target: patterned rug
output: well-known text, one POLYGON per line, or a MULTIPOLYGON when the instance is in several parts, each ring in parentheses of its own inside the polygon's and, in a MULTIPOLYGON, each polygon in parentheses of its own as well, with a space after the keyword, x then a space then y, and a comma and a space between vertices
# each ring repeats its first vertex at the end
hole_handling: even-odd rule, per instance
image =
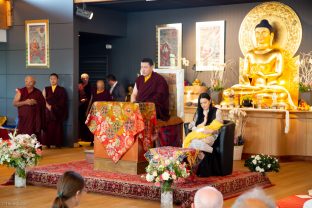
MULTIPOLYGON (((96 193, 107 194, 130 198, 135 198, 149 200, 160 200, 160 188, 144 180, 141 176, 137 175, 120 174, 93 170, 93 164, 90 164, 85 161, 78 161, 67 163, 35 167, 27 171, 27 183, 31 185, 42 186, 56 186, 58 179, 62 173, 68 170, 72 170, 78 172, 85 178, 87 191, 96 193)), ((252 172, 241 172, 235 171, 232 175, 221 177, 212 177, 204 178, 192 177, 181 183, 177 184, 174 188, 174 202, 181 205, 181 207, 189 207, 193 200, 195 192, 200 188, 208 185, 216 187, 220 191, 222 192, 225 199, 234 197, 251 188, 256 186, 265 188, 272 186, 270 180, 265 176, 261 174, 252 172)))

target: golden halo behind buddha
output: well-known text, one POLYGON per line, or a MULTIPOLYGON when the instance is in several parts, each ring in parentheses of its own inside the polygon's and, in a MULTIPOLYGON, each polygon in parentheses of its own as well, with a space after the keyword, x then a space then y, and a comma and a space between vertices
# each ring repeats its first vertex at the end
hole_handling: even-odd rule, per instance
POLYGON ((239 32, 239 42, 240 48, 242 52, 245 56, 248 51, 254 48, 254 30, 256 25, 259 24, 262 19, 267 19, 273 28, 274 36, 273 46, 283 49, 287 51, 293 56, 297 51, 300 45, 302 37, 302 28, 301 23, 299 18, 293 9, 286 5, 282 3, 276 2, 266 2, 255 7, 247 14, 241 24, 239 32))

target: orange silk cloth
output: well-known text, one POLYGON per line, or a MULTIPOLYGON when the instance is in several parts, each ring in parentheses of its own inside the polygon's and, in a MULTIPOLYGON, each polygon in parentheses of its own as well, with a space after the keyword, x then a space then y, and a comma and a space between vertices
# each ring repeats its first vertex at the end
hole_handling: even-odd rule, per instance
POLYGON ((108 155, 116 164, 120 159, 132 146, 136 139, 141 139, 145 151, 146 151, 153 146, 153 138, 155 138, 156 132, 155 128, 156 124, 156 111, 154 103, 140 103, 118 102, 95 102, 92 106, 86 121, 86 124, 94 135, 96 139, 99 139, 106 149, 108 155))

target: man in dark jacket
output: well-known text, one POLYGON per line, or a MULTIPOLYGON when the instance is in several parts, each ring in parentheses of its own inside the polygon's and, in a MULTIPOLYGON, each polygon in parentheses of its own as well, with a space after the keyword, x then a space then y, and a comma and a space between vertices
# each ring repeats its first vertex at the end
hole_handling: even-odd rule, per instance
POLYGON ((110 87, 110 93, 112 97, 113 101, 125 102, 126 95, 124 87, 119 83, 114 75, 111 74, 107 76, 108 83, 110 87))

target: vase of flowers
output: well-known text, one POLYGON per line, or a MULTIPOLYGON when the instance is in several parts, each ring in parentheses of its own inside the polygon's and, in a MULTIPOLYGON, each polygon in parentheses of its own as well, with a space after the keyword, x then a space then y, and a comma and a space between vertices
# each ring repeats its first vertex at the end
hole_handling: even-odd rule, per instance
POLYGON ((245 161, 245 162, 244 166, 249 168, 250 171, 255 172, 259 172, 263 174, 264 174, 267 172, 279 172, 280 167, 278 159, 268 155, 261 154, 257 155, 253 155, 245 161))
POLYGON ((233 156, 233 160, 241 160, 244 146, 244 140, 242 136, 240 135, 236 141, 234 141, 234 147, 233 156))
POLYGON ((37 140, 35 135, 22 134, 18 134, 17 135, 15 131, 14 134, 9 133, 10 140, 7 141, 0 139, 0 164, 8 166, 16 169, 15 174, 15 187, 26 187, 26 168, 31 166, 35 166, 38 162, 41 157, 41 153, 40 144, 37 140))
POLYGON ((26 187, 26 170, 21 168, 16 168, 14 180, 15 187, 21 188, 22 187, 26 187))
POLYGON ((177 159, 171 158, 162 159, 158 156, 154 156, 149 162, 149 164, 146 169, 147 173, 145 177, 148 182, 153 182, 156 186, 160 186, 161 190, 161 208, 173 208, 173 191, 172 186, 173 184, 182 180, 190 176, 190 171, 187 164, 185 162, 181 162, 177 159))
POLYGON ((173 193, 172 188, 171 190, 165 191, 161 191, 161 208, 173 208, 173 193))
POLYGON ((310 106, 312 103, 312 75, 311 71, 312 67, 312 51, 311 51, 307 53, 300 53, 299 70, 299 98, 302 99, 304 99, 310 106))
POLYGON ((242 97, 241 105, 244 107, 253 107, 253 100, 251 96, 247 95, 246 95, 242 97))

